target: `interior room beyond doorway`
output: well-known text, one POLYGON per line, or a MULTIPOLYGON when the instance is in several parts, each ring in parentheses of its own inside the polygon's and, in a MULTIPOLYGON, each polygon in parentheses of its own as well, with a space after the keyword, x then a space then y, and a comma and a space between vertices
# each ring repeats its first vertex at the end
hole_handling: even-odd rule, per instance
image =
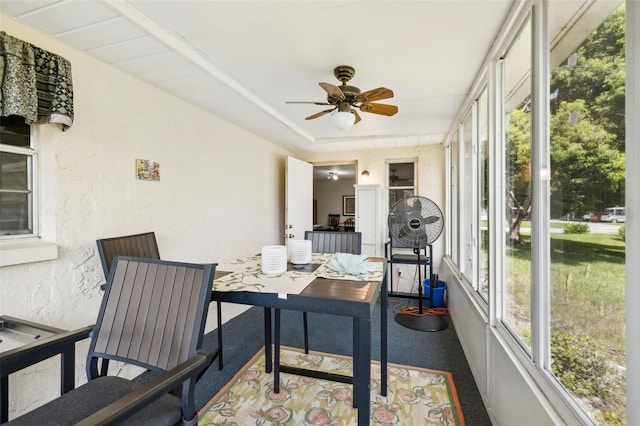
POLYGON ((354 186, 357 182, 356 176, 357 168, 356 162, 336 164, 314 164, 313 171, 313 222, 315 230, 355 231, 355 191, 354 186))

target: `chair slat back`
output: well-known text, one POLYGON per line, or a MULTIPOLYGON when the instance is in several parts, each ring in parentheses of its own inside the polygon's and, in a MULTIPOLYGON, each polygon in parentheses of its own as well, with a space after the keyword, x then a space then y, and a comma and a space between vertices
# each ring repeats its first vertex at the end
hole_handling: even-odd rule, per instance
POLYGON ((305 240, 312 240, 312 252, 317 253, 340 253, 361 254, 362 236, 361 232, 343 232, 321 231, 305 231, 305 240))
POLYGON ((160 256, 156 239, 154 232, 148 232, 139 234, 115 237, 96 240, 105 278, 108 277, 110 268, 114 258, 116 255, 156 259, 160 259, 160 256))
POLYGON ((155 371, 169 370, 192 356, 201 345, 216 264, 200 265, 139 258, 115 256, 90 347, 87 365, 97 364, 97 357, 127 362, 155 371))

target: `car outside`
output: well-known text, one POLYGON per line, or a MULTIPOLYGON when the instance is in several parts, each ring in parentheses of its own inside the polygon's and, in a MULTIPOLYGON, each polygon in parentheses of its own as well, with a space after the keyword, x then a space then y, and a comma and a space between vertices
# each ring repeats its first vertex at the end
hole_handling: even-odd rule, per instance
POLYGON ((619 223, 617 222, 624 223, 625 221, 625 207, 613 207, 605 209, 604 213, 601 217, 600 220, 604 222, 619 223))
POLYGON ((582 220, 586 222, 600 222, 601 218, 602 212, 587 212, 589 213, 585 213, 582 217, 582 220))

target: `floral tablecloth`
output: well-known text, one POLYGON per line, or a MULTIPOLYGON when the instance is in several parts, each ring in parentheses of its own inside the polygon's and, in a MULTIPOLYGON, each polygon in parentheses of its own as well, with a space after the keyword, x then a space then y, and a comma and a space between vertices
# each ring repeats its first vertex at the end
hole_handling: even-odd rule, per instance
POLYGON ((261 256, 246 257, 230 262, 219 263, 216 270, 230 273, 213 281, 213 291, 245 291, 275 293, 298 294, 315 279, 319 277, 333 279, 360 281, 381 281, 383 274, 383 262, 372 262, 375 266, 372 272, 359 275, 342 274, 333 270, 326 265, 335 254, 327 254, 313 253, 311 263, 321 265, 312 272, 305 272, 301 270, 292 269, 282 274, 272 275, 262 273, 261 256))

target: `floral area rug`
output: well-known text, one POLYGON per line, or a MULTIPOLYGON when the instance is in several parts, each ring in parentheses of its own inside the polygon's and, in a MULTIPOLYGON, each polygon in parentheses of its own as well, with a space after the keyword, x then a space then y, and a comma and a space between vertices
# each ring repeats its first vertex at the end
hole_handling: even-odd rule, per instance
MULTIPOLYGON (((203 407, 199 414, 198 425, 262 425, 266 426, 285 425, 357 425, 357 410, 352 407, 352 385, 282 373, 279 395, 273 392, 273 373, 265 373, 264 347, 203 407)), ((386 397, 380 396, 380 365, 378 361, 372 362, 370 425, 464 425, 464 420, 451 373, 389 363, 388 393, 386 397)), ((281 347, 281 364, 347 375, 352 375, 352 357, 315 352, 305 355, 301 349, 281 347)))

